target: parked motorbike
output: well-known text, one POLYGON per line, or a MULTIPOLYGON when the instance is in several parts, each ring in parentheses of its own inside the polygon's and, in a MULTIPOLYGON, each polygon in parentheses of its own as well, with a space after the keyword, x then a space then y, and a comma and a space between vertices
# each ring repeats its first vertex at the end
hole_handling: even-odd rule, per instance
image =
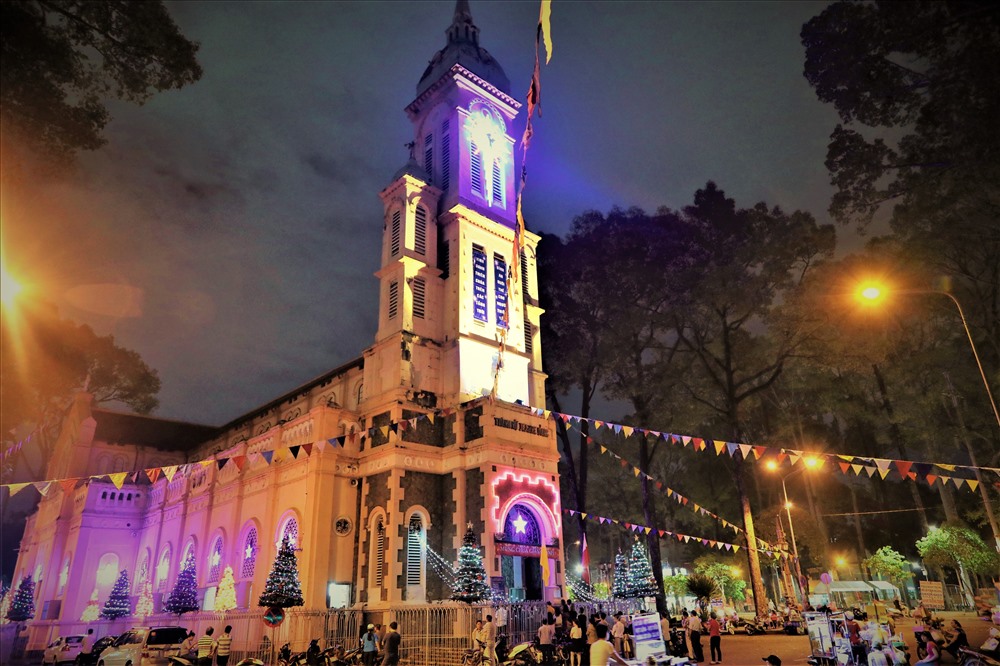
POLYGON ((933 619, 929 626, 915 625, 914 630, 917 658, 920 660, 927 656, 927 650, 925 638, 924 639, 925 632, 930 632, 932 639, 937 645, 939 649, 944 645, 945 639, 944 635, 940 628, 940 622, 935 629, 933 619))
POLYGON ((766 624, 760 617, 755 619, 750 619, 744 620, 743 625, 744 631, 749 636, 766 633, 766 624))
POLYGON ((688 656, 685 638, 685 634, 683 629, 679 627, 671 627, 669 639, 669 649, 672 656, 679 657, 686 657, 688 656))
POLYGON ((264 662, 262 660, 254 658, 245 658, 236 664, 236 666, 264 666, 264 662))
POLYGON ((505 666, 537 666, 543 664, 543 654, 537 645, 533 642, 524 642, 513 647, 502 664, 505 666))
POLYGON ((987 640, 980 646, 978 650, 973 650, 969 648, 960 648, 959 654, 960 658, 959 663, 963 666, 991 666, 1000 665, 1000 629, 992 627, 989 632, 987 640))
POLYGON ((462 656, 461 662, 462 666, 478 666, 482 664, 485 645, 482 641, 476 640, 476 647, 466 649, 462 656))

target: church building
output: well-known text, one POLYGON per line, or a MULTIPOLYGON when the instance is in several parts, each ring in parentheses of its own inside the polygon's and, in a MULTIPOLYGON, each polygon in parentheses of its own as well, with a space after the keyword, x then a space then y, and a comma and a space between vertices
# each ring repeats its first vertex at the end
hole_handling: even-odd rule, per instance
POLYGON ((414 129, 410 157, 379 194, 383 208, 377 332, 372 345, 352 360, 217 428, 101 409, 81 392, 69 409, 46 474, 52 482, 26 525, 13 581, 31 576, 36 582, 36 615, 28 628, 50 636, 78 622, 94 593, 103 605, 121 569, 128 570, 133 604, 148 581, 158 613, 189 555, 195 561, 199 604, 210 611, 225 567, 234 569, 238 607, 255 609, 281 541, 287 535, 296 548, 305 609, 360 608, 376 611, 449 599, 452 589, 434 572, 432 560, 454 564, 468 525, 478 537, 494 593, 513 600, 563 597, 564 575, 557 447, 554 431, 532 409, 545 407, 535 250, 539 237, 526 231, 516 240, 516 167, 512 123, 520 109, 503 69, 482 46, 466 0, 458 0, 445 46, 432 57, 405 112, 414 129), (540 561, 543 547, 549 563, 545 579, 540 561))

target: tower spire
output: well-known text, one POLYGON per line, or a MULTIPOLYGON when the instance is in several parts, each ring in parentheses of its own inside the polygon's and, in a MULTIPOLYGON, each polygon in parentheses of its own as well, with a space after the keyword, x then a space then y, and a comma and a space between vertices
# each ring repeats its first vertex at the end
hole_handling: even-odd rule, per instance
POLYGON ((448 40, 449 44, 463 43, 469 43, 478 46, 478 36, 479 30, 473 21, 468 0, 456 0, 456 5, 452 23, 447 32, 448 40))

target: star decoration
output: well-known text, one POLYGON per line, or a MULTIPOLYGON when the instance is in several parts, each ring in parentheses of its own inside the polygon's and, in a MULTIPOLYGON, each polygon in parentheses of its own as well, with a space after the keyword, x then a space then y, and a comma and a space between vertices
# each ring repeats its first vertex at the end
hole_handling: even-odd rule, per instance
POLYGON ((218 552, 214 552, 211 557, 211 564, 213 567, 218 565, 220 561, 220 553, 218 552))
POLYGON ((245 552, 245 559, 250 560, 253 556, 254 552, 252 546, 248 545, 247 546, 245 552))
POLYGON ((526 533, 525 529, 527 522, 519 512, 516 518, 513 522, 517 534, 524 534, 526 533))

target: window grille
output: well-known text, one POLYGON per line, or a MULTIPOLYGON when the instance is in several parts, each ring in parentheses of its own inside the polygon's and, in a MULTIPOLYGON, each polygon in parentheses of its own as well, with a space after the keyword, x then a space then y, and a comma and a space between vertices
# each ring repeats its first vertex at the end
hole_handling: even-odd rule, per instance
POLYGON ((240 572, 243 579, 252 579, 254 575, 257 550, 258 535, 255 527, 251 527, 244 540, 244 546, 242 554, 242 560, 240 572))
POLYGON ((448 121, 445 120, 442 127, 441 170, 441 186, 442 190, 447 191, 450 183, 450 136, 448 133, 448 121))
POLYGON ((529 297, 528 263, 526 253, 521 249, 519 258, 520 262, 520 279, 522 291, 522 300, 526 302, 529 297))
POLYGON ((376 535, 374 564, 374 572, 373 579, 375 588, 383 585, 385 557, 385 530, 383 522, 380 518, 376 525, 376 535))
POLYGON ((291 546, 296 549, 299 548, 300 542, 299 526, 296 518, 290 517, 286 521, 279 540, 279 544, 283 541, 286 536, 289 537, 289 541, 291 546))
POLYGON ((215 583, 220 580, 223 566, 223 548, 224 546, 222 537, 218 536, 215 540, 209 556, 209 583, 215 583))
POLYGON ((473 316, 475 320, 486 322, 488 318, 487 309, 487 295, 486 291, 487 283, 487 258, 483 247, 473 244, 473 282, 472 286, 473 296, 473 316))
POLYGON ((398 310, 398 281, 392 281, 389 286, 389 294, 388 315, 389 319, 393 319, 397 316, 398 310))
POLYGON ((417 277, 413 279, 412 285, 413 293, 413 314, 414 318, 425 319, 425 314, 426 283, 424 278, 417 277))
POLYGON ((471 156, 470 154, 471 171, 470 175, 471 179, 471 188, 474 193, 484 196, 483 185, 482 162, 482 156, 477 147, 475 142, 471 142, 471 156))
POLYGON ((399 254, 400 250, 401 236, 401 212, 397 210, 392 213, 391 240, 391 256, 395 256, 399 254))
POLYGON ((494 161, 492 168, 492 204, 501 207, 505 207, 505 193, 502 180, 502 176, 499 162, 494 161))
POLYGON ((429 134, 425 137, 424 146, 424 167, 428 177, 433 182, 433 134, 429 134))
POLYGON ((510 326, 507 320, 507 266, 504 258, 498 254, 494 254, 494 281, 496 324, 499 327, 506 328, 510 326))
POLYGON ((161 552, 156 571, 156 590, 159 592, 165 592, 167 589, 167 585, 170 565, 171 551, 169 544, 161 552))
POLYGON ((526 354, 533 355, 533 328, 526 314, 524 320, 524 343, 526 354))
POLYGON ((422 255, 426 255, 427 221, 427 210, 422 206, 417 206, 415 213, 415 223, 414 248, 417 253, 422 255))
POLYGON ((407 566, 406 585, 421 586, 423 579, 424 557, 424 533, 421 519, 419 515, 415 515, 410 518, 407 539, 407 566))

